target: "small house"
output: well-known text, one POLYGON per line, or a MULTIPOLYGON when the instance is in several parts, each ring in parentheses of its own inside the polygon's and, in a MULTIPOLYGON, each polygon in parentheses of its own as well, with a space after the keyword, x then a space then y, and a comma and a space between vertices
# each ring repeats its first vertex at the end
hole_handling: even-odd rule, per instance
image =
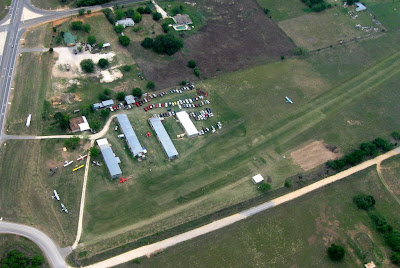
POLYGON ((178 14, 177 15, 173 17, 173 21, 174 19, 175 24, 180 25, 186 25, 193 24, 192 20, 190 19, 189 15, 185 14, 184 15, 178 14))
POLYGON ((87 120, 85 116, 83 116, 79 117, 70 119, 70 128, 72 132, 73 133, 77 132, 81 132, 85 131, 90 130, 90 127, 87 120))
POLYGON ((134 22, 132 18, 128 18, 120 20, 119 20, 115 23, 116 27, 117 25, 121 25, 125 28, 127 27, 134 26, 135 23, 134 22))
POLYGON ((125 97, 125 101, 127 105, 135 103, 135 97, 132 95, 128 95, 126 96, 125 97))
POLYGON ((71 35, 73 34, 69 32, 65 32, 64 35, 64 40, 65 44, 69 47, 75 46, 76 44, 77 36, 71 35))
POLYGON ((103 108, 103 104, 101 103, 96 103, 92 105, 93 109, 93 110, 97 110, 101 108, 103 108))
POLYGON ((258 174, 254 176, 253 176, 251 180, 254 184, 257 184, 262 182, 263 180, 264 182, 264 178, 260 175, 262 174, 258 174))
POLYGON ((355 3, 356 7, 357 5, 356 11, 358 12, 363 11, 367 9, 365 5, 360 2, 355 3))
POLYGON ((103 101, 102 100, 102 104, 104 108, 106 108, 110 107, 114 105, 114 101, 111 99, 103 101))

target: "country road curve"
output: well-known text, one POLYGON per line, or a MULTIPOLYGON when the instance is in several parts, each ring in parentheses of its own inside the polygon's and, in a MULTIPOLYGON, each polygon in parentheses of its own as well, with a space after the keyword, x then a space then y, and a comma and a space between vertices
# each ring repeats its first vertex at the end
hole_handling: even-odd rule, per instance
POLYGON ((12 223, 4 221, 0 221, 0 233, 8 234, 12 234, 22 236, 27 238, 34 242, 42 251, 44 254, 51 267, 58 268, 63 268, 68 267, 57 246, 48 236, 39 230, 26 225, 12 223))
POLYGON ((146 246, 140 247, 97 263, 84 267, 87 268, 101 268, 112 267, 144 256, 148 256, 180 243, 222 228, 271 208, 293 200, 335 182, 375 165, 379 164, 383 161, 392 157, 400 154, 400 147, 398 147, 393 150, 388 152, 373 159, 364 162, 358 165, 307 186, 269 201, 241 212, 235 214, 194 229, 192 230, 146 246))

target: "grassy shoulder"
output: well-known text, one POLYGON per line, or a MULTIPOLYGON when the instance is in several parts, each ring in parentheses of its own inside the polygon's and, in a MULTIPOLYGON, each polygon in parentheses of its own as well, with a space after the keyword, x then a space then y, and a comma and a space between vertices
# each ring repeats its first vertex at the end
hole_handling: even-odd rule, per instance
POLYGON ((83 177, 83 171, 72 172, 73 165, 63 169, 64 160, 74 160, 85 152, 83 140, 81 146, 74 150, 63 151, 64 140, 44 140, 42 141, 8 141, 2 144, 0 151, 0 175, 2 179, 0 183, 0 212, 4 220, 27 224, 31 225, 43 231, 56 241, 59 246, 69 246, 74 242, 77 226, 83 177), (69 210, 69 214, 61 213, 60 202, 51 198, 53 190, 57 190, 62 202, 69 210), (56 175, 50 176, 50 168, 54 169, 58 167, 56 175))
POLYGON ((11 0, 0 0, 0 20, 4 18, 7 14, 8 12, 8 8, 11 4, 11 0))
MULTIPOLYGON (((353 202, 353 196, 362 192, 373 194, 376 200, 376 207, 395 223, 394 227, 399 228, 398 204, 392 199, 380 181, 375 170, 371 168, 325 188, 291 202, 269 210, 244 221, 193 240, 178 245, 154 256, 141 260, 141 266, 148 267, 158 267, 162 265, 168 267, 180 267, 195 266, 199 267, 220 266, 245 266, 250 262, 256 265, 269 265, 275 267, 338 267, 356 267, 372 261, 383 267, 390 267, 390 253, 385 245, 381 235, 377 232, 365 211, 358 209, 353 202), (332 262, 327 255, 326 250, 333 243, 343 245, 346 251, 345 258, 339 263, 332 262), (180 258, 187 255, 189 258, 180 258)), ((118 267, 130 267, 134 264, 131 262, 118 267)))
POLYGON ((57 10, 70 8, 74 7, 74 2, 76 1, 66 1, 66 3, 64 4, 60 1, 62 0, 31 0, 32 5, 38 8, 46 10, 57 10))

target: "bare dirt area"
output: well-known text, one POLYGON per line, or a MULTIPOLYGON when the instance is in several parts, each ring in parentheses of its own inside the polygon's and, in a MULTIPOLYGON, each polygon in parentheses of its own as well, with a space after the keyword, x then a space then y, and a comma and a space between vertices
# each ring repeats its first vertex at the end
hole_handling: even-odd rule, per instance
POLYGON ((276 60, 283 56, 290 55, 294 45, 274 21, 268 18, 256 1, 250 0, 233 1, 229 0, 205 0, 199 7, 206 18, 206 25, 197 33, 185 39, 185 47, 172 57, 159 57, 152 52, 141 48, 139 43, 132 44, 129 49, 147 79, 155 81, 157 87, 161 88, 175 85, 183 80, 193 81, 197 79, 193 74, 193 70, 187 67, 187 61, 191 59, 195 60, 202 73, 202 77, 211 77, 226 72, 234 71, 271 60, 276 60))
POLYGON ((293 158, 295 164, 299 165, 303 170, 307 171, 312 169, 330 160, 338 158, 340 154, 328 149, 326 145, 321 141, 315 141, 291 153, 291 157, 293 158))

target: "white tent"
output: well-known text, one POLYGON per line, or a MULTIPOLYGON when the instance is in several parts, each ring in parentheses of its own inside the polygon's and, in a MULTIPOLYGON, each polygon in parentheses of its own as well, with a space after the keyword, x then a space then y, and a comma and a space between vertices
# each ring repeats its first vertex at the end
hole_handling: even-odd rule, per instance
POLYGON ((176 115, 181 124, 185 131, 188 137, 191 137, 198 136, 198 131, 193 123, 190 118, 186 111, 180 111, 182 112, 177 112, 176 115))
POLYGON ((254 184, 257 184, 265 180, 264 179, 261 175, 262 174, 258 174, 254 176, 253 176, 251 180, 254 184))

